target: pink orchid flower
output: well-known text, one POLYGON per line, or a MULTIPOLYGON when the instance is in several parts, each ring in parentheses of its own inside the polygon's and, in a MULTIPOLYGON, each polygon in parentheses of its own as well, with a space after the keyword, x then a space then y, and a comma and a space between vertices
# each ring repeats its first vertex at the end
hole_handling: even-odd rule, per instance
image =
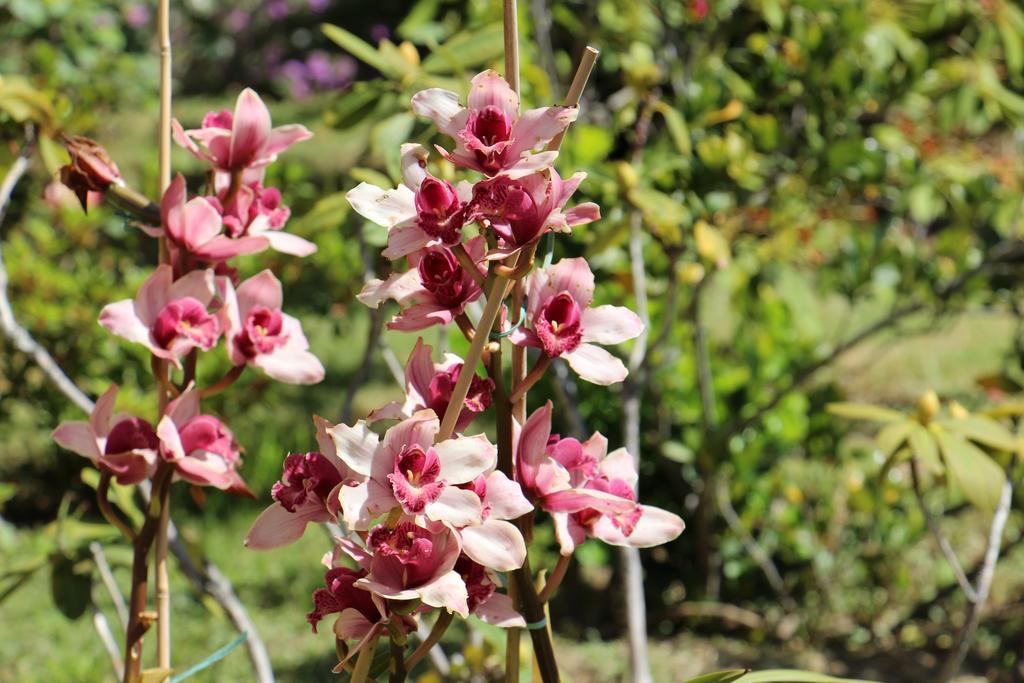
POLYGON ((301 538, 308 524, 334 521, 338 510, 338 492, 342 486, 354 486, 366 478, 354 472, 338 457, 333 440, 327 431, 335 426, 320 416, 313 416, 318 451, 302 454, 292 453, 284 461, 281 480, 272 485, 271 494, 274 501, 254 522, 244 542, 246 547, 256 550, 266 550, 290 544, 301 538))
POLYGON ((421 515, 432 521, 442 522, 457 530, 464 552, 474 560, 492 569, 506 571, 520 567, 527 551, 520 531, 506 520, 516 518, 533 508, 518 486, 495 470, 496 450, 484 435, 459 437, 435 443, 440 421, 432 410, 424 410, 390 428, 382 441, 361 421, 354 427, 339 425, 329 432, 334 439, 338 454, 352 470, 368 477, 364 484, 340 489, 339 497, 343 518, 352 529, 367 529, 373 520, 398 508, 406 515, 421 515))
POLYGON ((324 378, 324 369, 318 358, 308 351, 308 344, 299 321, 281 311, 283 296, 281 283, 270 270, 265 270, 241 283, 236 291, 228 278, 218 278, 217 282, 224 304, 218 312, 225 335, 229 358, 236 366, 247 364, 262 370, 271 377, 280 381, 295 384, 315 384, 324 378))
POLYGON ((220 176, 217 181, 218 188, 229 183, 231 174, 246 172, 242 181, 246 183, 262 180, 262 170, 276 159, 278 155, 296 143, 309 139, 313 135, 303 125, 293 124, 272 128, 270 112, 259 96, 247 87, 239 95, 233 112, 226 110, 207 113, 200 129, 184 130, 177 120, 172 121, 175 141, 195 156, 211 164, 220 176))
POLYGON ((497 451, 484 435, 454 438, 434 444, 440 422, 433 410, 423 410, 387 430, 382 441, 362 420, 353 427, 339 425, 329 430, 339 456, 351 470, 367 477, 365 483, 341 489, 339 493, 340 505, 345 522, 353 529, 367 529, 374 519, 398 507, 407 515, 424 515, 429 519, 461 526, 481 521, 482 503, 476 493, 457 487, 494 468, 497 451))
POLYGON ((226 214, 220 200, 215 197, 196 197, 188 201, 184 177, 179 173, 166 190, 161 201, 162 228, 144 228, 148 235, 155 237, 166 236, 170 242, 173 260, 182 271, 182 259, 187 257, 213 263, 218 263, 246 254, 256 253, 271 248, 282 253, 303 257, 316 251, 316 246, 301 238, 272 227, 273 210, 252 207, 258 200, 252 187, 240 187, 226 214))
POLYGON ((476 75, 471 83, 467 107, 461 107, 457 93, 433 87, 417 93, 412 100, 413 111, 433 120, 439 131, 455 140, 456 146, 452 153, 438 147, 438 151, 452 163, 492 176, 502 173, 511 177, 521 176, 550 166, 558 155, 555 151, 535 153, 576 119, 579 110, 574 107, 552 106, 520 112, 519 97, 497 72, 489 70, 476 75))
POLYGON ((113 411, 115 406, 118 387, 113 384, 96 402, 88 421, 64 421, 53 433, 53 439, 61 446, 87 458, 100 468, 113 474, 118 483, 128 485, 137 483, 152 476, 156 465, 159 441, 151 424, 143 419, 126 415, 115 415, 113 411))
MULTIPOLYGON (((422 409, 431 409, 438 415, 444 414, 456 383, 464 365, 462 359, 453 354, 445 354, 443 363, 433 363, 431 356, 432 349, 419 338, 405 366, 406 396, 404 403, 393 402, 372 412, 368 417, 369 422, 385 419, 406 419, 422 409)), ((494 385, 492 380, 474 376, 455 427, 460 433, 468 426, 475 416, 490 407, 494 385)))
POLYGON ((514 344, 539 347, 547 357, 563 357, 581 378, 599 385, 609 385, 623 380, 628 374, 626 367, 619 359, 595 344, 617 344, 640 335, 644 327, 638 316, 627 308, 608 305, 590 307, 594 292, 594 276, 584 258, 562 259, 551 267, 536 270, 527 281, 527 318, 531 329, 517 329, 510 337, 514 344))
POLYGON ((471 185, 462 181, 456 186, 449 182, 435 178, 427 172, 427 151, 419 144, 403 144, 401 160, 403 184, 388 190, 363 182, 346 194, 348 201, 359 214, 376 224, 388 228, 388 245, 381 255, 394 260, 429 247, 440 246, 453 247, 461 242, 466 207, 472 195, 471 185))
POLYGON ((239 449, 230 430, 217 418, 199 413, 199 394, 191 384, 181 395, 169 403, 157 427, 157 435, 160 440, 160 454, 163 459, 174 464, 177 476, 193 485, 202 486, 213 486, 219 489, 253 497, 237 470, 241 458, 239 449))
POLYGON ((659 545, 677 537, 684 530, 683 520, 674 514, 656 507, 638 504, 634 492, 638 474, 632 456, 622 448, 607 454, 607 441, 599 432, 583 443, 573 439, 560 439, 551 435, 551 403, 549 402, 529 417, 520 434, 516 451, 516 473, 525 493, 552 515, 562 555, 569 555, 589 535, 612 545, 643 547, 659 545))
POLYGON ((501 585, 501 581, 495 572, 475 562, 463 554, 456 563, 454 569, 462 578, 467 588, 468 598, 467 604, 469 612, 486 623, 503 628, 525 628, 526 624, 524 619, 515 609, 510 596, 495 591, 501 585))
POLYGON ((174 281, 171 265, 160 265, 142 285, 134 300, 124 300, 107 305, 101 311, 99 322, 114 334, 132 342, 143 344, 153 355, 171 362, 181 369, 180 358, 193 349, 210 350, 221 336, 221 328, 215 316, 206 310, 214 295, 213 270, 194 271, 174 281))
POLYGON ((418 600, 431 607, 442 608, 465 617, 469 613, 467 588, 460 575, 453 570, 462 550, 458 535, 446 525, 434 522, 417 523, 411 517, 401 517, 394 525, 381 524, 370 530, 366 542, 370 557, 367 576, 357 580, 354 585, 363 588, 384 599, 401 601, 418 600))
POLYGON ((580 171, 564 181, 552 167, 517 179, 502 176, 477 183, 473 189, 473 198, 467 210, 467 221, 478 220, 493 229, 500 241, 499 246, 489 254, 487 258, 504 258, 529 245, 536 243, 542 235, 552 231, 570 233, 572 227, 589 223, 600 219, 600 209, 595 203, 587 202, 566 210, 565 206, 587 174, 580 171))
MULTIPOLYGON (((403 310, 388 325, 389 329, 408 331, 420 330, 437 324, 446 325, 465 310, 466 305, 480 297, 482 290, 469 273, 464 270, 450 250, 442 247, 435 247, 409 256, 411 268, 403 273, 395 273, 385 281, 375 279, 368 281, 357 297, 363 304, 376 309, 382 301, 389 299, 396 301, 403 310)), ((475 263, 480 264, 486 245, 481 235, 466 242, 466 249, 475 263)))
POLYGON ((226 235, 235 242, 248 243, 252 240, 261 240, 264 248, 268 247, 278 252, 303 258, 317 251, 316 245, 294 234, 282 231, 290 215, 290 208, 281 204, 280 192, 275 188, 265 188, 259 181, 239 187, 232 195, 229 190, 223 190, 218 195, 205 198, 220 213, 226 235))

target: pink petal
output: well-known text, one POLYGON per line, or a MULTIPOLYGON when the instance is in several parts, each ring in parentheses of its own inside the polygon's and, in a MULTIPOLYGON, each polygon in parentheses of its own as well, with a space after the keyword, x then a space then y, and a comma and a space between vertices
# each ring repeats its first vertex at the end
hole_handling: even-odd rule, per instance
POLYGON ((522 153, 536 149, 549 141, 559 133, 563 131, 577 118, 579 111, 577 107, 552 106, 524 111, 514 126, 511 133, 512 143, 507 151, 508 159, 518 159, 522 153))
POLYGON ((156 432, 161 444, 161 448, 165 453, 165 458, 174 461, 179 461, 186 457, 177 427, 174 421, 170 415, 164 415, 159 422, 157 426, 156 432))
POLYGON ((395 260, 421 250, 427 247, 440 243, 440 241, 431 237, 416 224, 400 224, 390 228, 388 233, 387 248, 381 253, 386 259, 395 260))
POLYGON ((99 437, 106 437, 109 433, 118 391, 117 385, 111 385, 103 395, 97 399, 92 413, 89 419, 90 426, 95 434, 99 437))
POLYGON ((586 539, 586 534, 584 528, 576 520, 573 516, 567 513, 554 513, 552 516, 554 524, 556 538, 560 546, 560 554, 564 556, 571 555, 577 546, 582 544, 586 539))
POLYGON ((326 512, 318 506, 310 505, 300 507, 294 512, 290 512, 276 502, 261 513, 254 522, 244 541, 246 547, 256 550, 268 550, 293 543, 302 537, 307 525, 311 522, 321 522, 328 521, 326 512))
POLYGON ((488 624, 502 628, 525 628, 526 624, 525 620, 515 609, 510 596, 495 592, 486 600, 477 606, 473 614, 488 624))
POLYGON ((583 342, 595 342, 599 344, 617 344, 636 337, 642 333, 644 326, 640 318, 628 308, 608 305, 603 305, 597 307, 584 309, 582 314, 583 342))
POLYGON ((570 227, 587 224, 601 219, 600 207, 596 204, 591 202, 585 202, 574 207, 564 212, 565 224, 570 227))
POLYGON ((493 70, 487 70, 475 76, 472 80, 468 100, 469 110, 478 111, 488 106, 494 106, 500 109, 510 121, 514 121, 519 115, 519 98, 502 76, 493 70))
POLYGON ((594 289, 594 276, 584 258, 572 258, 561 260, 545 270, 548 278, 540 293, 543 301, 564 291, 569 291, 581 309, 585 309, 590 303, 593 297, 594 289))
POLYGON ((283 293, 281 283, 268 268, 242 282, 237 289, 237 294, 240 316, 244 317, 254 306, 263 306, 272 310, 280 309, 283 303, 283 293))
POLYGON ((575 372, 583 379, 596 384, 605 386, 622 381, 629 374, 623 362, 602 348, 591 344, 581 344, 576 350, 563 356, 575 372))
POLYGON ((153 273, 142 285, 137 293, 134 301, 135 311, 142 323, 148 328, 154 323, 157 317, 169 300, 169 294, 173 278, 173 273, 171 265, 161 265, 156 268, 153 273))
MULTIPOLYGON (((343 640, 360 640, 366 637, 370 633, 374 631, 374 623, 370 622, 360 611, 353 608, 347 608, 342 610, 334 624, 333 628, 335 635, 343 640)), ((349 652, 350 658, 353 653, 349 652)))
POLYGON ((525 497, 519 484, 511 480, 498 469, 486 476, 486 492, 485 501, 490 507, 490 518, 499 519, 515 519, 533 510, 534 506, 525 497))
POLYGON ((52 433, 52 437, 57 444, 63 447, 91 460, 95 463, 101 455, 96 435, 89 424, 84 421, 65 421, 52 433))
POLYGON ((468 616, 468 594, 465 584, 460 575, 453 571, 449 571, 431 582, 418 588, 416 592, 424 604, 434 607, 443 608, 456 613, 464 617, 468 616))
POLYGON ((559 153, 556 151, 548 151, 532 154, 526 154, 520 159, 502 171, 500 175, 513 179, 520 179, 551 167, 559 153))
MULTIPOLYGON (((180 209, 184 207, 187 196, 186 182, 182 174, 178 173, 164 192, 160 203, 161 221, 164 227, 167 228, 172 219, 171 215, 173 211, 178 211, 177 215, 173 217, 174 222, 180 223, 180 209)), ((178 230, 169 228, 169 231, 175 239, 179 239, 178 230)), ((189 144, 195 145, 189 139, 189 144)))
POLYGON ((136 307, 132 300, 125 300, 109 304, 102 309, 99 318, 99 323, 114 334, 129 341, 142 344, 148 347, 152 346, 149 327, 142 322, 136 314, 136 307))
POLYGON ((204 305, 208 305, 213 298, 216 291, 214 275, 211 269, 193 271, 180 278, 171 285, 168 292, 168 302, 188 297, 194 298, 204 305))
POLYGON ((434 501, 426 505, 424 512, 431 521, 441 521, 456 527, 462 527, 479 523, 482 513, 481 501, 475 493, 469 490, 461 489, 451 486, 447 486, 441 492, 440 496, 434 501))
POLYGON ((426 148, 419 144, 405 143, 400 146, 400 167, 404 185, 414 191, 418 189, 427 175, 427 161, 429 154, 426 148))
POLYGON ((594 524, 591 535, 612 545, 643 548, 657 546, 672 540, 678 536, 686 528, 683 520, 677 515, 656 507, 641 505, 642 514, 632 532, 629 536, 625 536, 607 517, 602 517, 594 524))
POLYGON ((453 92, 437 88, 431 88, 416 93, 412 99, 412 109, 417 115, 432 119, 439 131, 448 136, 454 138, 465 127, 468 120, 468 111, 460 105, 458 95, 453 92))
POLYGON ((463 552, 477 563, 497 571, 509 571, 521 567, 526 556, 526 546, 520 530, 508 521, 489 519, 482 524, 461 529, 460 534, 463 544, 463 552))
POLYGON ((328 435, 332 438, 336 453, 347 466, 357 473, 364 475, 370 475, 373 457, 378 445, 379 438, 373 431, 369 429, 364 421, 360 421, 353 427, 342 424, 337 425, 326 430, 328 435))
POLYGON ((392 299, 402 305, 415 296, 420 294, 424 291, 420 282, 418 272, 413 269, 402 273, 394 273, 386 280, 374 279, 367 282, 357 297, 360 302, 371 308, 377 308, 383 300, 392 299))
POLYGON ((246 88, 239 95, 234 112, 229 161, 229 167, 237 169, 248 165, 257 160, 260 154, 268 144, 271 134, 271 120, 269 111, 258 95, 251 88, 246 88))
POLYGON ((200 404, 198 392, 195 391, 194 385, 190 385, 180 396, 169 403, 165 410, 165 415, 170 416, 176 426, 180 426, 199 414, 199 410, 200 404))
POLYGON ((223 235, 219 235, 204 244, 191 250, 194 255, 202 259, 210 261, 226 261, 242 255, 258 253, 270 247, 270 241, 264 237, 249 236, 237 239, 233 239, 223 235))
POLYGON ((421 597, 419 591, 410 589, 406 589, 399 585, 389 583, 379 580, 371 575, 360 579, 354 583, 355 586, 372 592, 384 598, 395 600, 413 600, 421 597))
POLYGON ((587 509, 592 509, 609 514, 620 514, 634 509, 637 505, 634 501, 608 493, 592 489, 580 489, 576 488, 552 493, 544 497, 543 504, 544 509, 550 512, 576 512, 587 509))
POLYGON ((310 139, 313 135, 306 127, 299 124, 289 124, 272 129, 270 133, 269 139, 263 152, 263 157, 272 157, 283 152, 296 143, 310 139))
POLYGON ((481 474, 496 467, 497 451, 494 445, 490 443, 484 434, 474 436, 449 439, 434 445, 441 467, 440 477, 451 484, 459 484, 471 481, 481 474))
POLYGON ((317 252, 317 246, 313 243, 305 239, 291 233, 267 229, 269 230, 256 232, 258 237, 267 241, 272 249, 280 253, 298 257, 305 257, 317 252))
POLYGON ((190 251, 200 247, 222 232, 222 216, 213 205, 203 197, 196 197, 186 203, 179 215, 183 232, 179 234, 171 233, 175 239, 185 244, 190 251))
POLYGON ((538 467, 548 459, 545 452, 551 431, 551 419, 552 405, 551 401, 547 401, 545 405, 533 412, 523 426, 517 446, 516 461, 519 471, 518 476, 528 488, 535 484, 538 467))
POLYGON ((208 163, 212 163, 215 161, 211 155, 196 145, 195 143, 182 127, 177 119, 172 119, 172 129, 175 142, 197 157, 208 163))
POLYGON ((422 338, 418 338, 413 350, 410 355, 405 368, 406 389, 411 398, 417 399, 417 402, 421 405, 425 403, 425 398, 429 393, 429 387, 436 374, 435 367, 431 357, 432 348, 424 343, 422 338))
MULTIPOLYGON (((432 444, 439 430, 439 421, 435 413, 431 410, 424 410, 416 412, 412 417, 393 426, 386 431, 382 444, 383 451, 394 456, 407 447, 418 446, 426 451, 432 444)), ((445 478, 442 452, 438 449, 438 455, 442 460, 442 478, 445 478)), ((462 483, 466 479, 453 483, 462 483)))
POLYGON ((398 504, 390 489, 371 479, 361 484, 354 486, 341 486, 338 491, 339 501, 344 521, 352 528, 358 530, 366 530, 376 518, 388 512, 398 504))
POLYGON ((178 475, 183 479, 193 484, 201 486, 210 485, 222 490, 229 488, 236 482, 235 472, 221 454, 204 451, 196 451, 177 461, 176 463, 178 475))
POLYGON ((325 370, 319 359, 309 351, 294 348, 282 347, 271 353, 258 355, 251 361, 253 366, 259 368, 272 378, 278 381, 291 384, 308 385, 319 383, 325 377, 325 370))
POLYGON ((385 227, 392 228, 398 225, 416 218, 415 196, 412 190, 403 185, 391 190, 386 190, 364 182, 345 194, 347 199, 355 211, 372 222, 385 227))
POLYGON ((380 408, 373 410, 366 418, 367 422, 371 423, 383 420, 399 420, 407 418, 412 415, 404 409, 404 404, 394 401, 380 408))
POLYGON ((459 312, 440 304, 428 302, 411 306, 405 309, 388 324, 388 329, 409 332, 418 331, 434 325, 446 325, 452 322, 455 316, 459 312))
POLYGON ((120 454, 104 455, 99 458, 99 463, 106 469, 113 473, 117 482, 123 485, 130 485, 138 483, 143 480, 150 478, 155 471, 157 454, 154 450, 144 449, 120 454))
POLYGON ((599 470, 610 479, 620 479, 632 487, 635 487, 638 479, 638 475, 634 458, 625 448, 620 448, 607 455, 604 459, 599 462, 599 470))

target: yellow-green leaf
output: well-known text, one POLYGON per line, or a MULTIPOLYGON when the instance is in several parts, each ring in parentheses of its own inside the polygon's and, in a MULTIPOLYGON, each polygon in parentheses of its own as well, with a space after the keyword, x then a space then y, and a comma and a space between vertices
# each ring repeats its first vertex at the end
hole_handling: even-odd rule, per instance
POLYGON ((659 101, 655 106, 656 110, 661 114, 665 121, 668 132, 679 154, 683 156, 688 157, 692 155, 692 149, 690 136, 690 132, 685 119, 681 112, 663 101, 659 101))
POLYGON ((941 421, 940 425, 950 431, 970 440, 995 449, 1010 452, 1016 452, 1019 446, 1019 440, 1010 431, 994 420, 981 416, 970 416, 965 418, 941 421))
POLYGON ((979 507, 988 510, 993 510, 997 506, 1005 479, 1005 473, 999 465, 980 449, 957 435, 940 429, 935 434, 949 472, 960 487, 968 500, 979 507))
POLYGON ((141 683, 166 683, 173 672, 173 669, 169 668, 150 668, 141 672, 141 683))
POLYGON ((737 683, 877 683, 877 682, 860 679, 851 679, 835 677, 824 674, 805 671, 784 669, 751 672, 739 679, 737 683))
POLYGON ((411 65, 403 60, 390 59, 362 39, 340 27, 330 24, 323 24, 322 29, 326 36, 353 56, 379 71, 384 75, 394 78, 402 75, 411 65))
POLYGON ((694 226, 694 236, 697 250, 700 255, 720 268, 727 267, 731 259, 731 254, 728 242, 718 229, 699 219, 694 226))
POLYGON ((906 419, 901 421, 889 423, 879 431, 876 437, 876 443, 883 456, 887 458, 897 450, 908 438, 911 432, 917 423, 911 420, 906 419))
POLYGON ((862 404, 847 402, 829 403, 826 408, 829 413, 845 418, 887 423, 900 421, 906 419, 904 415, 894 410, 868 404, 862 404))
POLYGON ((702 675, 684 682, 686 683, 731 683, 746 674, 748 670, 742 669, 734 669, 715 672, 702 675))
POLYGON ((422 67, 425 71, 432 73, 449 73, 458 74, 465 69, 484 65, 500 57, 503 53, 503 30, 501 24, 491 24, 481 29, 462 32, 452 37, 423 60, 422 67))
POLYGON ((915 424, 909 435, 909 440, 911 451, 921 464, 929 471, 934 474, 939 475, 943 473, 944 469, 942 462, 939 456, 938 446, 931 431, 919 424, 915 424))

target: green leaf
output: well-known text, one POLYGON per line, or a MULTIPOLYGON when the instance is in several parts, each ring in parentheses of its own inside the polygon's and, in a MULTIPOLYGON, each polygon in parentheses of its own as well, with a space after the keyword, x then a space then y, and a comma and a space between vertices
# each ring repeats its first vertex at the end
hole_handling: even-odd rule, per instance
POLYGON ((384 75, 393 78, 401 76, 405 70, 392 59, 388 58, 368 43, 355 35, 335 25, 329 24, 323 24, 322 29, 326 36, 353 56, 379 71, 384 75))
POLYGON ((901 421, 906 419, 904 415, 894 410, 868 404, 861 404, 849 402, 829 403, 826 408, 829 413, 850 419, 863 420, 886 423, 901 421))
POLYGON ((973 504, 985 510, 994 510, 1000 498, 1006 474, 999 465, 980 449, 958 436, 945 430, 937 430, 936 437, 948 469, 968 500, 973 504))
POLYGON ((945 469, 939 457, 938 447, 931 431, 919 424, 915 423, 909 437, 911 451, 927 470, 936 475, 941 475, 945 469))
POLYGON ((681 228, 690 221, 691 216, 687 207, 665 193, 652 189, 640 187, 629 189, 627 196, 631 204, 641 211, 644 219, 651 227, 653 231, 669 244, 678 244, 682 238, 681 228))
POLYGON ((705 674, 689 680, 684 683, 730 683, 738 679, 748 672, 748 670, 742 669, 732 669, 705 674))
POLYGON ((676 148, 680 155, 688 157, 692 155, 692 149, 689 129, 685 119, 680 112, 663 101, 659 101, 655 107, 664 118, 668 132, 676 148))
POLYGON ((1010 431, 994 420, 981 416, 970 416, 965 418, 946 420, 939 423, 944 428, 967 439, 995 449, 1013 453, 1019 448, 1020 442, 1010 431))
POLYGON ((55 604, 61 613, 69 619, 75 620, 84 614, 90 601, 91 583, 91 575, 87 568, 88 564, 79 563, 68 557, 59 554, 52 560, 51 583, 52 596, 55 604))
POLYGON ((443 74, 448 73, 457 74, 466 69, 483 65, 500 57, 504 49, 502 25, 495 23, 479 29, 458 33, 430 54, 422 63, 423 70, 435 74, 443 74))
POLYGON ((607 128, 590 124, 575 124, 570 129, 569 138, 571 142, 570 148, 574 161, 583 166, 594 165, 606 159, 611 152, 614 145, 614 138, 611 132, 607 128))
POLYGON ((883 456, 887 458, 897 450, 907 440, 917 423, 911 420, 901 420, 903 421, 893 422, 888 424, 879 431, 876 437, 876 443, 883 456))
MULTIPOLYGON (((376 124, 371 132, 373 149, 380 155, 385 158, 385 164, 390 175, 397 179, 401 176, 400 163, 400 149, 394 142, 408 139, 414 124, 414 116, 408 112, 402 112, 387 118, 376 124)), ((384 187, 390 187, 392 183, 387 183, 384 187)))
POLYGON ((749 673, 739 679, 739 683, 878 683, 861 679, 851 679, 835 677, 824 674, 797 670, 779 669, 775 670, 768 670, 749 673))

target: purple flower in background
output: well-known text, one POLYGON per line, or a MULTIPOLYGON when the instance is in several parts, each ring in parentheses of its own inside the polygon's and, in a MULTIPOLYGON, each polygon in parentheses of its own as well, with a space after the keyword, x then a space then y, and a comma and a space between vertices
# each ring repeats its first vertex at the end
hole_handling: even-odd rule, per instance
POLYGON ((237 33, 246 29, 250 22, 251 16, 249 12, 241 9, 235 9, 228 14, 224 23, 226 29, 233 33, 237 33))
POLYGON ((324 12, 327 8, 329 4, 329 0, 308 0, 308 6, 310 10, 315 13, 320 13, 324 12))
POLYGON ((389 27, 383 23, 378 23, 371 28, 370 35, 372 39, 376 44, 391 37, 391 33, 389 27))
POLYGON ((316 91, 345 89, 350 85, 357 71, 357 63, 351 56, 334 56, 324 51, 314 51, 303 61, 292 59, 285 62, 276 69, 277 75, 287 81, 292 96, 298 98, 305 97, 316 91))
POLYGON ((135 3, 124 9, 124 17, 129 26, 133 28, 139 28, 149 23, 151 16, 149 8, 144 3, 135 3))
POLYGON ((267 14, 271 20, 278 21, 284 19, 292 12, 286 0, 272 0, 266 4, 266 10, 267 14))

